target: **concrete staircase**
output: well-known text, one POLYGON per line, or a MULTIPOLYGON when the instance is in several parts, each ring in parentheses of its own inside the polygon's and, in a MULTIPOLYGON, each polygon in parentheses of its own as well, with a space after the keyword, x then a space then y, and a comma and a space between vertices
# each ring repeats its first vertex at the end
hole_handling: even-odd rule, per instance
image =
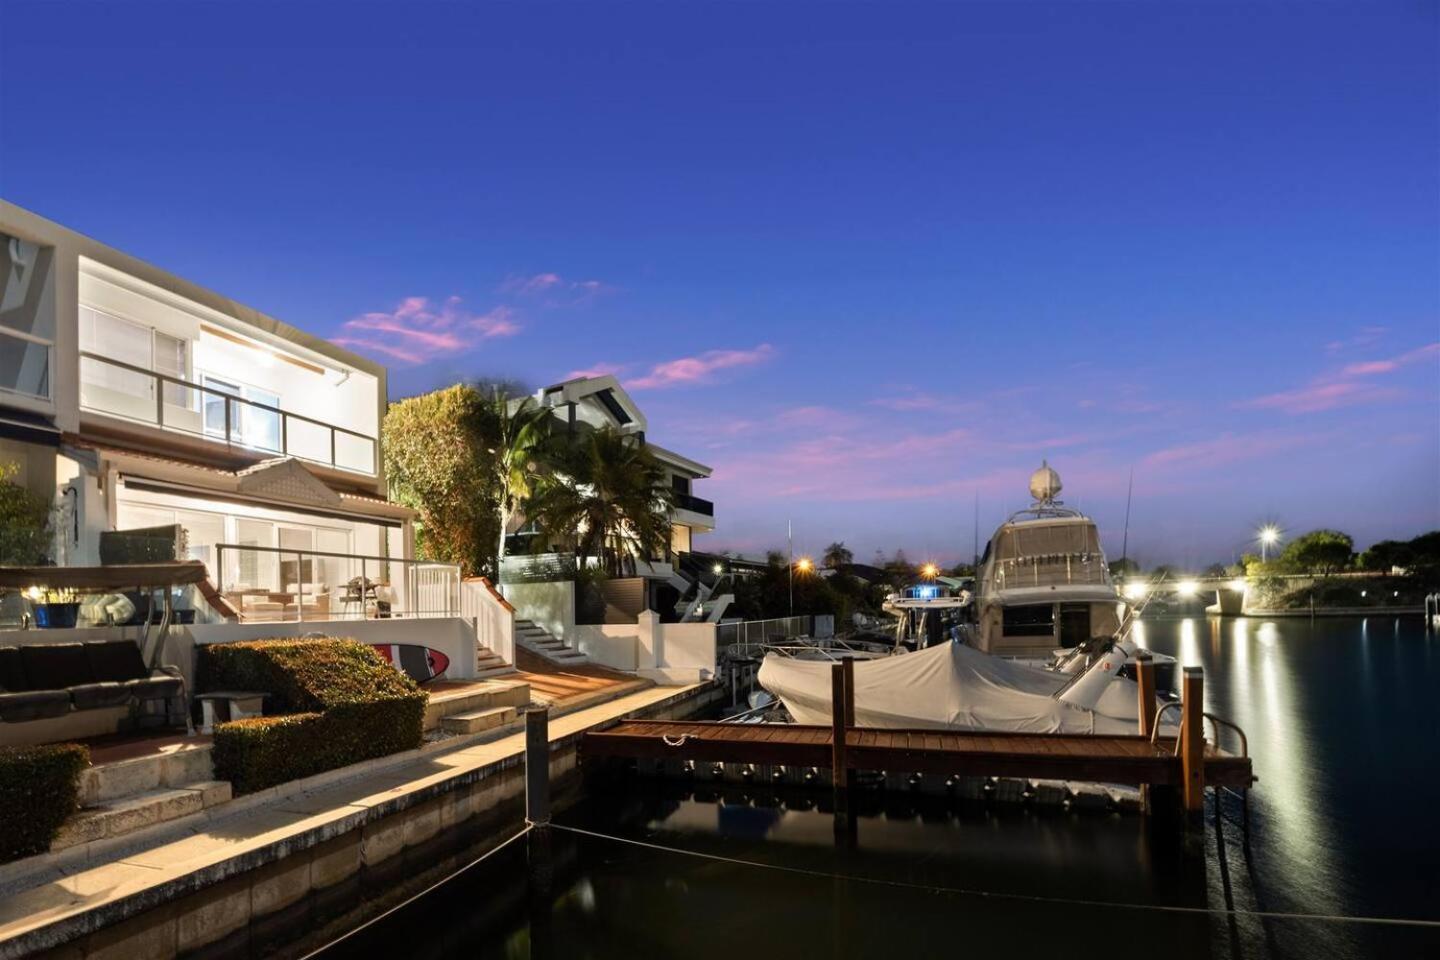
POLYGON ((433 694, 426 708, 425 730, 439 729, 450 734, 472 734, 519 724, 521 711, 530 703, 530 685, 524 682, 505 680, 494 680, 471 684, 461 688, 433 694))
POLYGON ((550 634, 547 630, 530 620, 516 618, 515 623, 516 642, 531 652, 556 664, 572 666, 589 663, 587 656, 550 634))
POLYGON ((477 658, 475 679, 487 679, 503 676, 517 672, 516 668, 487 647, 477 644, 477 658))
POLYGON ((182 745, 173 750, 91 766, 82 772, 80 783, 81 810, 67 821, 50 847, 54 851, 84 843, 121 836, 160 823, 202 811, 232 799, 231 783, 214 779, 209 742, 182 745))

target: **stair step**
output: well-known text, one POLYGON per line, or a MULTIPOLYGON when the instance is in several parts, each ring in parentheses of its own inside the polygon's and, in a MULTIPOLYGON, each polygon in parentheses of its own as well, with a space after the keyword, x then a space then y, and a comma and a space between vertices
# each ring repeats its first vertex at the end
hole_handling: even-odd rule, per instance
MULTIPOLYGON (((487 677, 479 677, 486 681, 472 688, 457 692, 432 695, 426 708, 424 728, 430 730, 441 726, 443 719, 455 715, 501 707, 522 707, 528 704, 530 699, 530 689, 528 683, 501 678, 492 680, 487 677)), ((507 664, 502 671, 508 673, 514 669, 507 664)))
POLYGON ((213 776, 212 747, 208 743, 183 746, 166 752, 90 766, 81 772, 78 797, 82 806, 91 807, 165 787, 177 787, 188 783, 209 781, 213 776))
POLYGON ((159 823, 179 818, 228 801, 233 797, 229 781, 195 781, 176 787, 150 790, 82 810, 65 823, 51 845, 52 851, 96 840, 120 836, 159 823))
POLYGON ((509 664, 503 662, 496 666, 477 669, 475 679, 488 679, 501 677, 512 674, 517 673, 517 669, 509 664))
POLYGON ((470 734, 480 732, 507 724, 516 720, 518 713, 514 706, 505 706, 447 716, 441 722, 441 728, 447 732, 458 734, 470 734))

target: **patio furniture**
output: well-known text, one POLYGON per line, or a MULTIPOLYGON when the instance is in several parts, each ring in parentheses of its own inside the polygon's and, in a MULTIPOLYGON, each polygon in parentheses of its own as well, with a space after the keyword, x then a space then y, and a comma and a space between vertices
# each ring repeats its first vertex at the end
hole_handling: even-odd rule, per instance
POLYGON ((146 668, 136 643, 125 640, 37 644, 0 647, 0 719, 8 724, 61 717, 71 712, 126 706, 133 701, 165 700, 167 719, 178 719, 183 713, 184 682, 177 668, 146 668), (175 709, 177 698, 182 709, 175 709))
POLYGON ((211 734, 216 723, 225 722, 263 715, 263 701, 268 694, 264 692, 250 691, 213 691, 197 695, 196 699, 202 704, 202 724, 199 731, 203 734, 211 734))

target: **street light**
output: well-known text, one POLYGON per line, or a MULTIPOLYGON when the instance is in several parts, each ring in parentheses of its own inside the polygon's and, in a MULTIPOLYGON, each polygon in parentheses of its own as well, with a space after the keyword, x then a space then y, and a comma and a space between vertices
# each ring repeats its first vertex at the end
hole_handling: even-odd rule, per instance
POLYGON ((1271 523, 1261 528, 1258 535, 1262 546, 1262 562, 1268 560, 1268 548, 1277 543, 1280 537, 1280 529, 1271 523))
POLYGON ((933 579, 937 577, 939 573, 939 569, 937 565, 933 563, 925 563, 921 569, 921 576, 927 579, 933 579))
POLYGON ((802 557, 791 565, 789 579, 789 617, 794 618, 793 594, 794 574, 797 569, 802 573, 807 573, 811 571, 814 565, 812 560, 807 557, 802 557))

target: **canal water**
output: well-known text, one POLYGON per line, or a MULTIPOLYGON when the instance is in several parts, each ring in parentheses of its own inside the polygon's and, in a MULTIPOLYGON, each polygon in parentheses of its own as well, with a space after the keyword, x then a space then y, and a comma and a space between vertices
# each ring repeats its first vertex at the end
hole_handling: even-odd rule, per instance
POLYGON ((1238 797, 1222 798, 1218 830, 1212 807, 1202 852, 1186 855, 1175 831, 1137 816, 957 802, 898 791, 862 793, 854 834, 836 836, 825 792, 633 779, 573 806, 558 818, 543 858, 527 836, 325 951, 324 957, 562 957, 566 958, 921 957, 936 955, 1207 958, 1440 957, 1440 756, 1435 694, 1440 688, 1440 638, 1426 637, 1419 619, 1162 619, 1142 622, 1139 642, 1205 670, 1206 709, 1245 728, 1259 781, 1250 796, 1248 834, 1238 797))

